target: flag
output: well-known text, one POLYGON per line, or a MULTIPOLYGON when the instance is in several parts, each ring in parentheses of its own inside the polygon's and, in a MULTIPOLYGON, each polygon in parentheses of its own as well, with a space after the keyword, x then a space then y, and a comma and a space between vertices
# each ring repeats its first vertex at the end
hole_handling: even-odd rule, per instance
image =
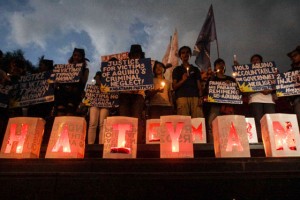
POLYGON ((162 62, 165 66, 168 62, 170 53, 172 38, 172 36, 170 36, 170 41, 167 48, 163 58, 162 61, 162 62))
POLYGON ((178 50, 178 33, 176 28, 173 35, 171 38, 171 40, 164 57, 162 62, 163 62, 164 66, 165 65, 169 63, 172 64, 172 67, 168 68, 165 73, 164 76, 166 80, 172 81, 172 72, 175 67, 178 66, 178 54, 177 56, 178 50))
POLYGON ((210 42, 217 40, 216 30, 214 16, 213 9, 212 5, 211 5, 205 21, 202 27, 201 31, 195 44, 193 53, 196 57, 195 63, 202 69, 207 70, 210 65, 211 65, 210 60, 210 42))

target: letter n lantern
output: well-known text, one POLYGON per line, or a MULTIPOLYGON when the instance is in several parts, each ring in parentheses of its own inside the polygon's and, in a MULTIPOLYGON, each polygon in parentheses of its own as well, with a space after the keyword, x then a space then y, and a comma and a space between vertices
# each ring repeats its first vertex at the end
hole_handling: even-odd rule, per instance
POLYGON ((300 156, 300 145, 299 128, 296 115, 294 114, 265 114, 261 120, 262 137, 264 145, 265 153, 267 157, 279 157, 296 156, 300 156))

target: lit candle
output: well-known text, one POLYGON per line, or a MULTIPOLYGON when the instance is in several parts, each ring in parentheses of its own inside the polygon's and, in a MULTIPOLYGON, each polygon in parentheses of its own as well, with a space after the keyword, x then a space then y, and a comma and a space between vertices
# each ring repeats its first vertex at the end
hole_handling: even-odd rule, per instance
POLYGON ((189 75, 189 67, 187 67, 187 75, 189 75))
POLYGON ((165 82, 163 80, 161 83, 162 88, 164 88, 165 84, 165 82))

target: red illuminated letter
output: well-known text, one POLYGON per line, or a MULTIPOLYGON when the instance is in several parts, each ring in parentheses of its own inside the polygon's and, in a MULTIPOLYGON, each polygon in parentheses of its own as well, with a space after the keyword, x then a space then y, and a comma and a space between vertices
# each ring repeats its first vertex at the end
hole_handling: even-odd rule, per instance
POLYGON ((228 137, 228 141, 226 149, 226 151, 232 151, 232 147, 235 146, 239 147, 238 148, 238 151, 243 151, 243 148, 240 141, 237 133, 233 123, 231 122, 230 132, 229 133, 228 137))
POLYGON ((18 153, 22 153, 26 137, 26 136, 28 132, 28 124, 21 124, 21 131, 17 131, 17 124, 11 124, 10 129, 10 133, 8 143, 5 150, 5 153, 9 153, 13 152, 18 153))
POLYGON ((184 123, 182 122, 177 123, 175 128, 175 132, 174 130, 172 122, 166 122, 166 126, 171 138, 172 142, 172 152, 179 152, 179 137, 184 125, 184 123))
POLYGON ((68 125, 63 123, 61 123, 58 132, 59 133, 59 137, 57 141, 52 150, 52 152, 66 152, 70 153, 71 151, 69 139, 68 129, 68 125))

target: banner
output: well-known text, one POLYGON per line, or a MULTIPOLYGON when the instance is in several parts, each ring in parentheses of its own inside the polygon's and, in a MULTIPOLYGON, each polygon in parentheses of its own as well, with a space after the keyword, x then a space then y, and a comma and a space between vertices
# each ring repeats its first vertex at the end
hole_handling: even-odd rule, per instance
POLYGON ((101 65, 102 76, 101 79, 101 91, 109 92, 110 91, 120 91, 143 90, 153 89, 153 76, 151 64, 151 58, 147 58, 145 59, 136 59, 116 61, 102 62, 101 65))
POLYGON ((236 66, 232 66, 235 77, 241 91, 242 92, 251 92, 267 90, 274 90, 275 88, 276 81, 275 80, 275 74, 277 73, 277 69, 275 63, 273 62, 263 62, 265 63, 249 64, 236 66))
POLYGON ((4 85, 0 84, 0 108, 7 108, 9 103, 9 93, 12 88, 12 86, 8 85, 4 85))
POLYGON ((276 83, 276 93, 278 97, 287 96, 299 95, 300 93, 300 70, 295 70, 297 71, 292 71, 278 74, 277 76, 276 83))
POLYGON ((12 108, 16 107, 20 107, 37 104, 54 101, 54 90, 53 86, 49 84, 48 80, 50 76, 50 71, 46 72, 44 72, 22 76, 21 77, 18 84, 15 84, 12 92, 10 98, 10 107, 12 108))
POLYGON ((83 101, 86 106, 92 106, 96 107, 107 108, 118 107, 119 105, 119 94, 117 93, 108 93, 100 92, 100 87, 99 85, 95 85, 87 84, 86 89, 84 101, 83 101))
POLYGON ((51 82, 62 83, 72 83, 79 82, 82 71, 83 63, 79 63, 81 64, 60 64, 54 65, 53 74, 51 74, 50 80, 51 82))
POLYGON ((218 103, 238 104, 242 104, 242 96, 237 88, 237 84, 232 82, 228 83, 227 83, 223 81, 209 81, 209 86, 208 97, 207 102, 218 103))
POLYGON ((110 59, 115 58, 118 60, 125 60, 129 59, 128 54, 128 52, 123 52, 121 53, 109 55, 101 56, 101 61, 104 62, 108 62, 110 59))

